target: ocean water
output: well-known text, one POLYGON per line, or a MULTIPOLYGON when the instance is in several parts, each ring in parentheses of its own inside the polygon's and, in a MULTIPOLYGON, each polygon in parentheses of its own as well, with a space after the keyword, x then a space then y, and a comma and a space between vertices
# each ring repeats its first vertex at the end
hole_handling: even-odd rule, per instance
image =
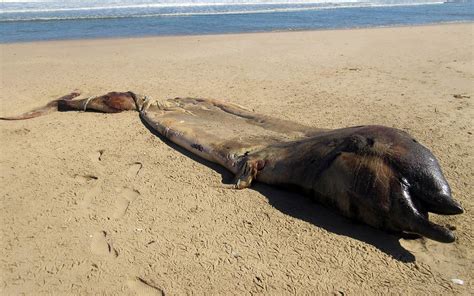
POLYGON ((165 1, 143 0, 103 0, 25 1, 12 1, 4 0, 0 5, 0 43, 48 40, 173 35, 218 34, 231 33, 348 28, 394 26, 474 21, 474 0, 445 3, 437 0, 369 0, 365 1, 353 0, 286 1, 278 0, 171 0, 165 1))

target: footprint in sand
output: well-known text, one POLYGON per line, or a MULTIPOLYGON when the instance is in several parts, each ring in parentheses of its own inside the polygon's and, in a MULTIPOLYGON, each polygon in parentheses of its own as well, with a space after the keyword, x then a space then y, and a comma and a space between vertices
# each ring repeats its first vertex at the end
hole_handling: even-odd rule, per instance
POLYGON ((92 175, 76 175, 74 178, 78 183, 83 184, 84 187, 86 187, 85 191, 83 195, 82 200, 80 200, 78 204, 83 208, 88 208, 90 205, 92 201, 100 192, 100 183, 97 176, 92 175))
POLYGON ((130 164, 128 169, 127 172, 127 176, 130 178, 134 178, 134 177, 138 176, 139 173, 143 166, 144 165, 140 162, 135 162, 131 164, 130 164))
POLYGON ((101 161, 102 160, 102 156, 105 151, 106 150, 97 150, 99 151, 95 151, 89 154, 88 156, 92 162, 97 163, 101 161))
POLYGON ((127 282, 128 287, 132 290, 138 295, 160 296, 164 296, 166 294, 161 289, 149 283, 142 279, 137 277, 128 281, 127 282))
POLYGON ((140 194, 137 190, 133 190, 128 188, 124 188, 120 193, 117 199, 116 204, 116 208, 114 212, 113 213, 113 218, 118 219, 124 216, 131 202, 132 202, 137 199, 140 195, 140 194))
POLYGON ((118 256, 118 253, 112 246, 109 242, 107 238, 107 233, 104 231, 100 231, 95 233, 90 237, 92 237, 91 244, 91 250, 93 254, 105 257, 112 257, 114 258, 118 256))

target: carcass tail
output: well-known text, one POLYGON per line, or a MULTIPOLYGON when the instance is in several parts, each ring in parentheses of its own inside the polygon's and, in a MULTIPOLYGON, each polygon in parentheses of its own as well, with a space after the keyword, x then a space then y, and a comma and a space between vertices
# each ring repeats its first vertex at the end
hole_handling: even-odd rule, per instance
POLYGON ((58 106, 59 102, 64 101, 69 101, 80 95, 81 94, 77 92, 73 92, 69 94, 68 94, 50 102, 44 106, 37 108, 34 109, 28 112, 16 116, 0 117, 0 120, 22 120, 34 118, 51 113, 57 111, 58 111, 58 106))

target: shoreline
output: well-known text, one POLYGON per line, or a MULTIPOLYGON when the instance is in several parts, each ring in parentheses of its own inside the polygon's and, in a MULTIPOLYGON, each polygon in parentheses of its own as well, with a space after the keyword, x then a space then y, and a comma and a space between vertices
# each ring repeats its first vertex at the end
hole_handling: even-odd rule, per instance
POLYGON ((203 34, 187 34, 179 35, 181 34, 173 35, 146 35, 138 36, 106 37, 88 38, 66 39, 52 39, 44 40, 26 41, 4 42, 0 42, 0 46, 4 45, 25 44, 57 42, 91 41, 96 41, 107 40, 114 41, 123 40, 146 39, 160 38, 191 37, 221 36, 245 35, 283 33, 289 33, 296 32, 294 33, 311 32, 340 31, 361 30, 384 29, 409 28, 424 27, 442 26, 457 25, 474 24, 474 21, 468 20, 466 21, 453 21, 421 24, 399 25, 395 25, 363 27, 332 28, 312 29, 295 29, 267 31, 243 32, 235 33, 237 32, 213 34, 215 33, 203 34))

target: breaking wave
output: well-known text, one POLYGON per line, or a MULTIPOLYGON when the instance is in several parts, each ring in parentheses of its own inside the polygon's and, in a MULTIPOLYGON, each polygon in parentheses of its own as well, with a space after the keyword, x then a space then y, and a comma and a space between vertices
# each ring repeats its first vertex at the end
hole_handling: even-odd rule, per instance
POLYGON ((115 5, 96 5, 85 6, 83 2, 68 6, 48 2, 41 2, 42 6, 35 3, 28 3, 27 7, 23 7, 17 3, 9 6, 5 2, 0 7, 0 22, 70 20, 104 19, 127 18, 166 17, 213 15, 257 14, 272 13, 297 12, 316 10, 350 8, 379 7, 410 6, 433 4, 440 4, 444 2, 436 1, 410 2, 402 1, 386 3, 380 1, 370 2, 348 1, 306 1, 284 2, 280 1, 242 2, 221 2, 149 3, 131 4, 127 2, 114 2, 115 5))

